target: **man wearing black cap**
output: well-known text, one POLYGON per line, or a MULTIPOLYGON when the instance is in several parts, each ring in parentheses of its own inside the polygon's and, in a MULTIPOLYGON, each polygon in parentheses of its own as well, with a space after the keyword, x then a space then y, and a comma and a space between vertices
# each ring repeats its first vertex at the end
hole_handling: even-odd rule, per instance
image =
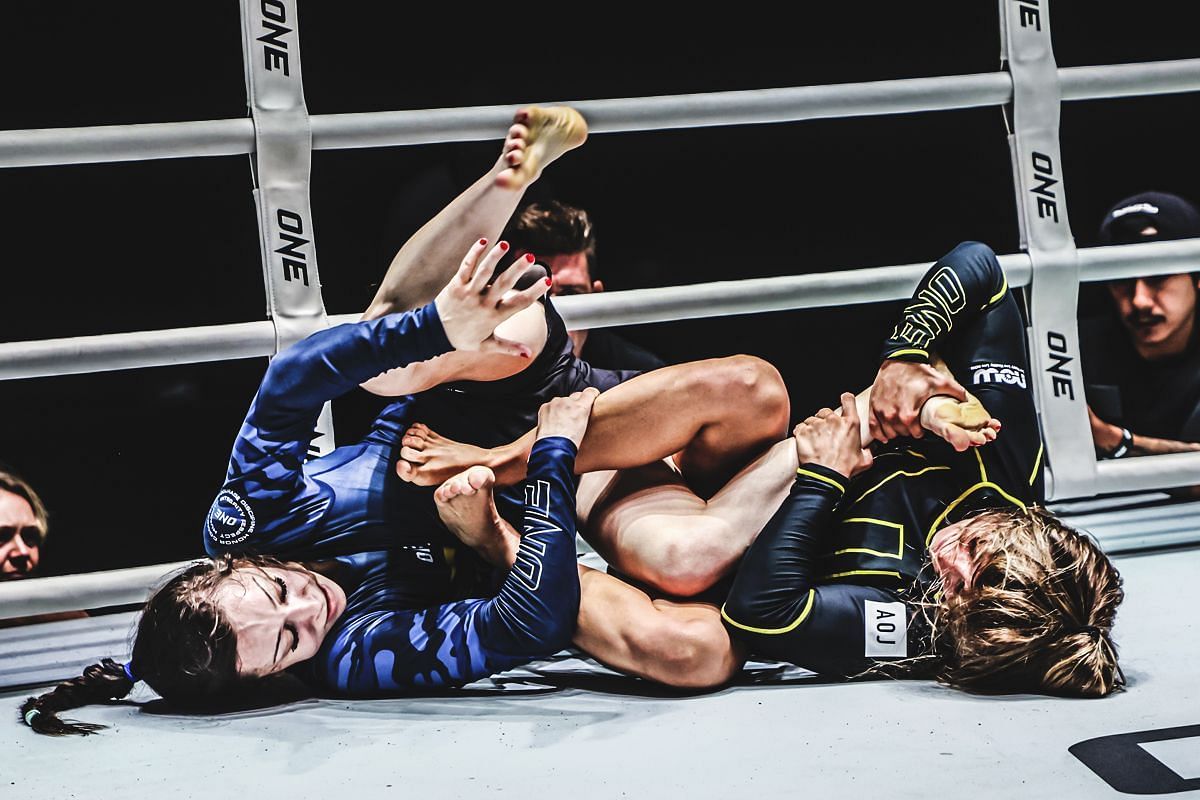
MULTIPOLYGON (((1081 326, 1084 368, 1093 436, 1098 453, 1107 458, 1200 450, 1200 380, 1200 331, 1195 323, 1199 272, 1133 278, 1109 282, 1107 287, 1112 298, 1116 319, 1093 320, 1081 326)), ((1119 244, 1200 237, 1200 210, 1179 196, 1160 192, 1145 192, 1122 200, 1107 213, 1099 231, 1102 244, 1119 244)))

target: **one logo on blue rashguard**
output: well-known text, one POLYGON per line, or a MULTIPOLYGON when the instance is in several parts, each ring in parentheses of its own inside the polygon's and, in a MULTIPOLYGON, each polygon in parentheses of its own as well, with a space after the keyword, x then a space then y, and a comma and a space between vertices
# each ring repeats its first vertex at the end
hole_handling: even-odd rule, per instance
POLYGON ((231 546, 246 540, 255 530, 255 517, 248 503, 237 493, 227 489, 220 492, 212 505, 206 520, 206 533, 213 542, 222 546, 231 546))

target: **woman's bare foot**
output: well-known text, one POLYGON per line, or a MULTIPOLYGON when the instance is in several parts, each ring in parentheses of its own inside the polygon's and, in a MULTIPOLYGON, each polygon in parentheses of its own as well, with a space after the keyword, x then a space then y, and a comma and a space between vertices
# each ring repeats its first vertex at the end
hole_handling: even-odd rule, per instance
POLYGON ((401 441, 400 459, 396 464, 397 475, 404 481, 423 486, 433 486, 443 483, 474 465, 483 465, 490 468, 495 468, 502 464, 501 447, 494 451, 458 442, 442 436, 421 423, 414 423, 405 433, 401 441))
POLYGON ((446 480, 433 494, 439 516, 451 533, 495 566, 510 568, 514 562, 520 539, 518 534, 499 514, 494 501, 492 490, 495 484, 495 476, 490 468, 475 465, 446 480))
POLYGON ((508 189, 521 189, 538 177, 544 167, 568 151, 580 145, 586 140, 588 131, 586 122, 577 110, 567 107, 544 108, 532 105, 517 112, 507 135, 500 161, 501 170, 496 174, 496 185, 508 189))
POLYGON ((947 441, 958 451, 964 451, 970 447, 981 446, 995 440, 1001 426, 1000 422, 992 418, 977 397, 968 393, 966 401, 959 401, 947 396, 935 396, 925 403, 921 412, 921 426, 947 441))

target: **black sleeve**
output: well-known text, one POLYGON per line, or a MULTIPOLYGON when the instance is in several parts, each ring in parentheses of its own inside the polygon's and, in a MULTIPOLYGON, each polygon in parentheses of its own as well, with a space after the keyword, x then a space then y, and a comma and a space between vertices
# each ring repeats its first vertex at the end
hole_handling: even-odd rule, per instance
POLYGON ((854 675, 866 669, 877 659, 907 657, 908 649, 907 631, 910 612, 902 601, 883 589, 851 585, 817 585, 820 553, 837 504, 844 495, 845 477, 818 465, 806 464, 801 467, 788 497, 747 552, 721 615, 732 636, 746 643, 755 655, 786 661, 826 674, 854 675))
POLYGON ((1041 436, 1030 383, 1025 324, 993 250, 978 242, 964 242, 934 264, 926 274, 883 350, 884 357, 927 363, 934 348, 940 354, 959 382, 980 400, 991 415, 1003 424, 997 440, 975 451, 983 482, 988 482, 1020 502, 1040 501, 1043 496, 1041 436))
POLYGON ((742 560, 722 614, 734 630, 779 629, 792 625, 803 613, 812 586, 816 583, 818 558, 821 544, 828 531, 836 507, 844 495, 847 479, 835 471, 816 464, 807 463, 800 466, 788 496, 750 547, 742 560))

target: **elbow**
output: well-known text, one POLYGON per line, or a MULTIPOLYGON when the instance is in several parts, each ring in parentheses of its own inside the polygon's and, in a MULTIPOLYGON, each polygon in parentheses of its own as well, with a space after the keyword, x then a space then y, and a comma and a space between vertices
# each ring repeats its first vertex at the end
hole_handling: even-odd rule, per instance
POLYGON ((579 595, 577 590, 572 598, 561 598, 552 608, 549 604, 527 624, 511 631, 511 636, 518 652, 530 658, 538 658, 550 656, 570 646, 575 632, 579 609, 579 595))
POLYGON ((996 254, 992 248, 986 244, 976 241, 964 241, 955 248, 952 254, 966 263, 972 265, 991 280, 998 282, 1003 278, 1003 270, 1000 265, 996 254))
POLYGON ((968 257, 985 261, 996 261, 996 255, 994 251, 991 247, 984 243, 976 241, 968 240, 960 243, 955 249, 956 252, 968 257))
POLYGON ((790 597, 785 601, 773 599, 770 595, 754 588, 735 584, 722 609, 722 616, 727 624, 734 629, 754 633, 772 631, 785 627, 797 617, 794 611, 795 606, 790 597))
POLYGON ((540 648, 543 655, 551 655, 571 646, 577 624, 579 609, 579 595, 577 591, 572 602, 566 602, 550 616, 539 635, 540 648))

